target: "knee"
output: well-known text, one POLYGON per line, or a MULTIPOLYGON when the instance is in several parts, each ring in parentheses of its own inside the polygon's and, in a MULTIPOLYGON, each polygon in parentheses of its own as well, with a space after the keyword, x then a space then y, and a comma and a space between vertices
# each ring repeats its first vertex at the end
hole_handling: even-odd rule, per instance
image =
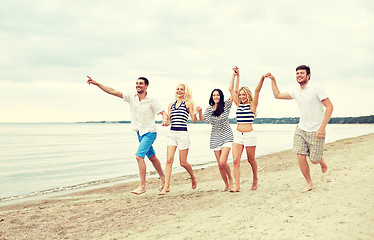
POLYGON ((218 165, 220 169, 221 168, 222 169, 226 166, 226 162, 224 161, 219 161, 218 165))
POLYGON ((236 166, 240 165, 240 158, 234 158, 233 161, 234 166, 236 166))
POLYGON ((136 160, 139 162, 143 162, 144 160, 145 159, 137 155, 136 156, 136 160))
POLYGON ((255 164, 256 162, 255 158, 253 157, 248 157, 248 162, 251 164, 255 164))
POLYGON ((180 167, 181 165, 184 169, 185 168, 188 166, 188 163, 185 161, 181 161, 180 163, 180 167))
POLYGON ((167 164, 172 165, 172 164, 174 160, 173 158, 167 158, 166 163, 167 164))

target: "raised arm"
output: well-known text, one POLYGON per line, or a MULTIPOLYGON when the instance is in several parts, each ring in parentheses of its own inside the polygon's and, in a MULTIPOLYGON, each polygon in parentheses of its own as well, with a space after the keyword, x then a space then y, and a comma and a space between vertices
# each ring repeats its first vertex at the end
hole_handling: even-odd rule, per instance
POLYGON ((256 112, 256 111, 258 104, 259 96, 261 89, 262 88, 265 77, 267 77, 267 74, 263 74, 261 77, 259 82, 255 89, 254 97, 253 101, 251 105, 251 109, 255 114, 256 112))
POLYGON ((236 65, 232 70, 233 70, 233 74, 230 82, 229 89, 231 96, 231 103, 234 102, 238 106, 240 103, 238 96, 239 84, 239 77, 240 79, 239 69, 236 65), (234 87, 235 76, 236 78, 235 86, 234 87))
POLYGON ((268 73, 267 76, 268 77, 272 80, 272 88, 273 94, 276 99, 288 99, 288 100, 292 99, 292 98, 288 92, 280 92, 278 87, 274 76, 270 73, 268 73))
POLYGON ((121 98, 123 98, 123 96, 122 92, 116 90, 110 87, 105 86, 97 82, 91 78, 92 77, 87 76, 88 78, 87 82, 89 85, 92 84, 97 86, 102 90, 107 93, 115 96, 121 98))

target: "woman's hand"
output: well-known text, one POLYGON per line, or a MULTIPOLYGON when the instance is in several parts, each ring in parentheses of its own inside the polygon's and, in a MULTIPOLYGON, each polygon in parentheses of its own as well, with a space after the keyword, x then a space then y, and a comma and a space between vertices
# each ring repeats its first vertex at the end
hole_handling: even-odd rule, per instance
POLYGON ((233 70, 233 74, 236 76, 239 76, 239 69, 236 65, 232 70, 233 70))

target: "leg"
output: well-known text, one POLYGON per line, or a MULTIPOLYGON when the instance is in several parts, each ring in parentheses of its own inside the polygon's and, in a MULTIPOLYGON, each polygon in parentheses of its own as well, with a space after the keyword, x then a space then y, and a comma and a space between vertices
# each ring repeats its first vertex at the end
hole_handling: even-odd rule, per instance
POLYGON ((173 146, 169 145, 167 147, 167 157, 165 169, 165 181, 160 193, 158 194, 160 195, 164 195, 165 193, 170 191, 170 182, 172 169, 172 165, 174 160, 174 157, 177 146, 173 146))
POLYGON ((161 190, 164 185, 165 181, 165 176, 162 170, 161 164, 159 160, 156 156, 155 153, 154 155, 149 158, 149 159, 157 172, 159 174, 160 180, 161 181, 160 184, 159 190, 161 190))
POLYGON ((233 178, 232 178, 230 166, 227 164, 228 156, 230 152, 230 148, 228 147, 223 147, 221 153, 219 161, 219 165, 220 169, 222 169, 225 175, 226 181, 228 180, 228 186, 226 182, 225 181, 226 186, 226 190, 229 190, 233 188, 234 186, 233 178))
POLYGON ((130 192, 136 194, 138 195, 146 192, 145 181, 146 183, 146 165, 144 160, 145 159, 139 156, 136 156, 136 159, 138 163, 139 172, 140 180, 140 184, 138 188, 137 188, 130 192))
POLYGON ((193 170, 191 166, 187 161, 188 152, 189 148, 182 150, 179 151, 180 163, 181 166, 186 169, 186 170, 189 174, 191 178, 192 185, 192 189, 196 189, 197 185, 196 179, 194 175, 193 170))
POLYGON ((153 150, 152 145, 156 138, 157 134, 157 133, 153 132, 153 133, 149 132, 141 136, 140 136, 138 131, 137 136, 138 134, 138 139, 140 143, 138 149, 136 153, 136 159, 138 164, 140 180, 140 184, 138 188, 137 188, 130 192, 136 194, 141 194, 146 192, 145 181, 146 183, 146 165, 144 159, 146 154, 149 154, 151 151, 153 154, 151 155, 155 155, 153 150))
POLYGON ((313 188, 312 180, 311 179, 309 166, 306 157, 306 155, 297 154, 298 160, 299 162, 299 166, 302 173, 307 182, 307 186, 301 191, 303 193, 312 190, 313 188))
POLYGON ((258 186, 258 182, 257 171, 258 168, 257 163, 255 159, 255 154, 256 146, 248 146, 247 148, 246 146, 247 157, 248 161, 250 164, 252 168, 253 176, 253 182, 251 190, 256 190, 258 186))
POLYGON ((219 170, 221 177, 225 184, 225 188, 222 190, 220 191, 222 192, 227 191, 229 187, 229 183, 225 172, 221 166, 220 165, 221 152, 223 151, 220 150, 215 150, 214 152, 218 165, 219 170))
POLYGON ((234 188, 229 191, 232 192, 240 192, 240 163, 241 157, 244 147, 245 146, 237 143, 234 143, 233 145, 233 149, 232 151, 233 155, 234 171, 233 169, 234 174, 235 184, 234 188))

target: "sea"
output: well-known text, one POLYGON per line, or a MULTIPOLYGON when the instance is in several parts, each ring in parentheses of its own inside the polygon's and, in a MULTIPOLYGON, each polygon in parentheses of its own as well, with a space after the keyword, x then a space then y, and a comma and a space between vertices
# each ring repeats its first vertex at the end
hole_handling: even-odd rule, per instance
MULTIPOLYGON (((136 133, 132 131, 130 124, 122 123, 0 123, 0 204, 50 194, 62 193, 106 185, 138 180, 138 169, 135 155, 138 145, 136 133)), ((261 156, 292 148, 293 135, 296 124, 255 124, 254 127, 257 138, 256 156, 261 156)), ((188 128, 191 140, 188 161, 194 169, 217 165, 213 152, 209 149, 209 141, 211 126, 206 124, 189 124, 188 128)), ((330 143, 341 139, 374 133, 374 124, 328 124, 326 142, 330 143)), ((157 125, 158 136, 153 146, 164 169, 166 158, 166 145, 169 128, 157 125)), ((150 162, 146 159, 147 167, 147 177, 158 177, 150 162)), ((183 170, 179 165, 178 154, 177 150, 173 166, 173 172, 179 172, 183 170)), ((232 162, 231 153, 228 161, 232 162)), ((230 126, 235 130, 235 125, 230 126)))

